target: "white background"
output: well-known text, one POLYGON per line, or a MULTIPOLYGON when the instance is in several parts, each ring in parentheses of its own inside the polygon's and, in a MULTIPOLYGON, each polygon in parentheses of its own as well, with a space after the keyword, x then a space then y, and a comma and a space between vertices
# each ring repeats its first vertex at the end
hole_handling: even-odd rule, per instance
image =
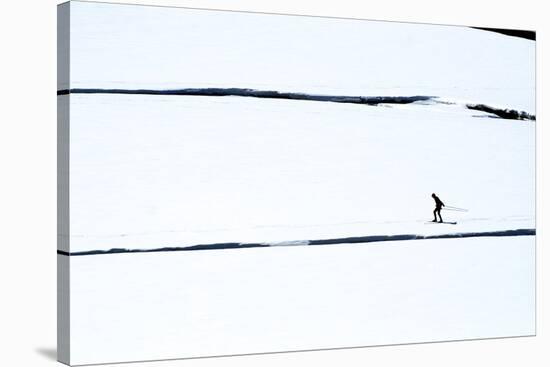
MULTIPOLYGON (((0 92, 3 96, 0 100, 0 164, 2 176, 0 183, 0 242, 1 246, 0 285, 0 362, 6 366, 46 366, 55 364, 56 326, 56 257, 55 253, 56 243, 56 119, 56 46, 56 1, 36 0, 8 3, 2 6, 0 24, 0 92)), ((321 15, 375 19, 532 29, 537 29, 538 109, 537 113, 538 171, 538 326, 537 337, 368 348, 331 351, 162 362, 143 364, 149 366, 265 366, 296 365, 331 366, 335 365, 354 366, 372 365, 377 366, 462 366, 466 365, 547 366, 550 327, 544 310, 548 289, 545 285, 547 280, 544 221, 548 205, 542 189, 547 177, 543 162, 549 148, 541 143, 548 140, 544 125, 546 76, 542 67, 546 58, 549 27, 543 13, 543 6, 533 1, 523 1, 510 4, 494 1, 392 1, 387 3, 343 0, 329 3, 302 0, 254 1, 239 0, 227 1, 156 1, 155 4, 299 14, 321 15)), ((131 1, 135 3, 153 3, 141 1, 131 1)))

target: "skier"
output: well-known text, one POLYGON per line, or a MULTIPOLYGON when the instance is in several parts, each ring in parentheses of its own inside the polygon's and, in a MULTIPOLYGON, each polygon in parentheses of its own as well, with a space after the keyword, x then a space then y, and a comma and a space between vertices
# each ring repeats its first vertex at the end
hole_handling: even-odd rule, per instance
POLYGON ((439 223, 442 223, 441 210, 443 206, 445 206, 443 202, 437 197, 435 193, 432 193, 432 197, 435 201, 436 207, 433 212, 434 214, 434 220, 431 222, 437 222, 437 214, 439 217, 439 223))

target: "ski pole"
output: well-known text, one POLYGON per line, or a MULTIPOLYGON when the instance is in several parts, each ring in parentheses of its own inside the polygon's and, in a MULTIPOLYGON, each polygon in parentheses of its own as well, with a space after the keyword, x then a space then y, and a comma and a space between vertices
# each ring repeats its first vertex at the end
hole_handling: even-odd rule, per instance
POLYGON ((450 206, 444 206, 443 209, 458 211, 462 211, 466 212, 469 210, 467 209, 461 208, 450 206))
POLYGON ((469 210, 467 209, 458 207, 450 206, 445 206, 452 209, 465 210, 469 210))

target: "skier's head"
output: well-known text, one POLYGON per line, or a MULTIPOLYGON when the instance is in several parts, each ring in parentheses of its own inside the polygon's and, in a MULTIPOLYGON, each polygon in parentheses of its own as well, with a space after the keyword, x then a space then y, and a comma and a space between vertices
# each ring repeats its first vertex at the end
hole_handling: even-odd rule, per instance
POLYGON ((436 197, 435 193, 433 193, 431 194, 432 198, 435 198, 436 197))

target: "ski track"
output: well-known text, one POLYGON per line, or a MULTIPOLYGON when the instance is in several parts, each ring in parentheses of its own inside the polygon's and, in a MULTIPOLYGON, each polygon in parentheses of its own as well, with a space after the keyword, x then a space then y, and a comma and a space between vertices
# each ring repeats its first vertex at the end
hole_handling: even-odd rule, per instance
MULTIPOLYGON (((61 237, 80 238, 103 238, 105 239, 121 237, 135 237, 171 233, 203 233, 228 232, 237 229, 274 229, 305 228, 334 227, 345 225, 352 225, 391 224, 429 223, 432 222, 422 219, 420 220, 400 220, 378 221, 372 221, 362 220, 348 222, 326 223, 311 223, 291 225, 292 224, 276 224, 256 225, 252 227, 232 228, 229 227, 225 228, 199 229, 179 229, 159 231, 147 232, 122 233, 108 234, 73 234, 61 237)), ((495 220, 501 222, 510 221, 522 221, 531 220, 531 217, 519 215, 511 215, 500 217, 474 217, 466 219, 462 219, 460 223, 467 223, 483 221, 490 221, 495 220)), ((286 242, 293 242, 291 241, 283 241, 286 242)))

